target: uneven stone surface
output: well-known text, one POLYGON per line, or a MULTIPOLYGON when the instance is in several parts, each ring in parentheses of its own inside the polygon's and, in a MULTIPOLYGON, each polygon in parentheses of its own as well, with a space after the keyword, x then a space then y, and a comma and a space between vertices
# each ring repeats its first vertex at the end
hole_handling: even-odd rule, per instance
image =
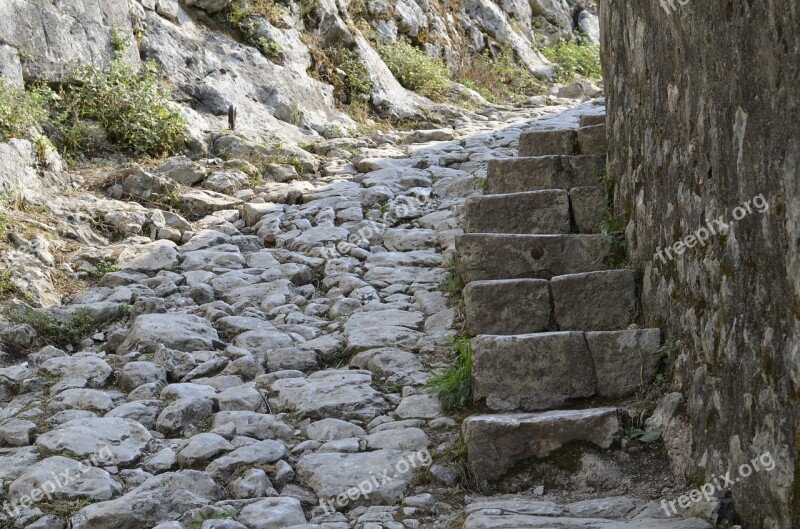
POLYGON ((634 320, 637 310, 636 301, 635 278, 632 270, 610 270, 553 277, 550 283, 553 298, 555 318, 560 330, 615 330, 623 328, 634 320))
POLYGON ((535 414, 475 415, 466 419, 463 425, 464 436, 472 466, 482 479, 496 479, 509 470, 513 465, 530 457, 543 458, 567 443, 578 441, 590 442, 602 448, 609 448, 619 430, 620 426, 616 408, 598 408, 597 409, 566 411, 553 411, 535 414))
POLYGON ((465 234, 457 238, 456 249, 459 272, 466 282, 482 280, 532 278, 545 279, 566 274, 587 272, 605 268, 604 262, 608 249, 600 243, 598 236, 586 235, 515 235, 493 234, 465 234))
POLYGON ((596 380, 594 367, 583 334, 578 332, 559 332, 508 336, 479 336, 474 339, 473 391, 476 400, 484 400, 490 409, 501 411, 514 410, 539 410, 562 405, 573 399, 589 397, 595 393, 596 380))
POLYGON ((613 498, 587 501, 562 507, 552 502, 532 500, 524 497, 510 499, 479 499, 466 507, 469 515, 463 525, 465 529, 513 528, 524 529, 540 528, 545 529, 563 529, 577 527, 590 527, 598 529, 712 529, 712 525, 699 518, 673 519, 658 518, 659 507, 657 501, 649 504, 629 498, 613 498))
POLYGON ((569 200, 567 192, 556 190, 534 192, 470 197, 464 204, 465 216, 464 233, 546 234, 570 233, 569 200))
POLYGON ((291 378, 279 380, 272 385, 272 390, 276 393, 275 402, 278 409, 291 412, 297 412, 309 417, 319 419, 330 417, 342 419, 353 419, 370 420, 388 409, 388 404, 380 394, 370 386, 372 378, 370 372, 356 371, 323 371, 312 374, 307 378, 291 378))
POLYGON ((464 296, 467 326, 472 334, 506 335, 535 333, 546 330, 550 322, 551 308, 549 285, 548 281, 539 279, 520 279, 516 280, 473 281, 464 288, 464 296))
POLYGON ((392 480, 380 486, 375 488, 373 493, 360 496, 350 501, 355 505, 392 503, 403 498, 405 489, 413 477, 413 473, 398 471, 397 465, 411 453, 395 450, 378 450, 378 451, 355 454, 314 454, 303 457, 298 462, 298 475, 310 485, 319 497, 328 500, 355 488, 358 492, 358 486, 364 483, 370 483, 374 475, 382 483, 384 474, 392 480))
MULTIPOLYGON (((526 245, 515 262, 513 240, 501 239, 479 265, 488 272, 505 265, 520 271, 520 280, 468 284, 466 316, 449 284, 459 282, 450 266, 471 200, 476 204, 490 161, 514 155, 521 132, 563 125, 572 129, 603 106, 510 109, 488 106, 478 114, 448 116, 446 131, 424 125, 412 133, 395 131, 359 137, 317 138, 314 126, 350 128, 323 96, 294 126, 291 99, 308 92, 307 63, 295 70, 305 45, 292 30, 259 18, 259 32, 286 43, 283 67, 268 60, 251 47, 205 28, 205 13, 221 14, 222 3, 198 2, 188 11, 185 3, 136 1, 148 28, 141 41, 147 57, 163 60, 180 94, 191 99, 192 155, 155 164, 95 170, 109 181, 108 198, 84 189, 55 193, 46 205, 64 219, 55 225, 81 247, 74 277, 56 265, 49 268, 80 280, 82 292, 54 300, 62 306, 35 310, 62 323, 55 337, 40 322, 0 324, 4 365, 0 370, 0 473, 5 498, 24 497, 53 468, 88 458, 92 468, 58 497, 94 503, 55 506, 39 500, 13 517, 22 529, 95 529, 245 529, 283 527, 343 529, 449 528, 461 521, 468 470, 461 459, 461 415, 448 409, 424 387, 434 374, 447 370, 455 353, 449 341, 467 326, 481 326, 481 333, 532 333, 554 328, 548 281, 553 275, 592 270, 604 257, 595 238, 571 233, 526 245), (267 98, 269 83, 286 83, 287 71, 297 72, 295 92, 275 95, 275 115, 265 113, 242 90, 267 98), (303 128, 303 146, 244 140, 303 128), (238 104, 240 121, 234 134, 219 131, 229 103, 238 104), (262 157, 291 158, 293 163, 267 164, 262 157), (182 213, 159 209, 163 199, 182 213), (240 62, 262 69, 243 73, 240 62)), ((476 396, 498 410, 566 405, 571 399, 639 390, 632 374, 644 366, 636 355, 650 347, 656 335, 542 334, 507 345, 501 335, 476 338, 474 371, 476 396)), ((586 469, 544 493, 573 503, 605 493, 612 481, 642 497, 676 486, 629 485, 638 475, 604 467, 617 450, 588 450, 573 457, 586 469)), ((571 230, 566 188, 542 194, 507 218, 523 227, 571 230)), ((320 37, 336 42, 351 31, 334 4, 324 2, 305 18, 319 22, 320 37)), ((410 113, 421 100, 385 83, 375 87, 376 104, 410 113)), ((408 32, 434 23, 435 12, 403 2, 397 9, 408 32)), ((511 9, 525 18, 528 7, 477 3, 469 9, 488 15, 511 9)), ((33 186, 54 177, 33 164, 22 180, 33 186)), ((562 508, 571 517, 601 516, 610 509, 562 508)), ((665 404, 661 413, 670 432, 683 432, 665 404)), ((505 41, 520 46, 503 23, 491 23, 505 41)), ((533 488, 525 476, 497 487, 533 488)), ((378 81, 385 75, 379 59, 371 58, 378 81)), ((556 420, 546 433, 566 433, 556 420)), ((568 435, 556 436, 570 450, 568 435)), ((35 289, 32 303, 44 300, 35 289)), ((572 21, 571 7, 561 13, 572 21)))

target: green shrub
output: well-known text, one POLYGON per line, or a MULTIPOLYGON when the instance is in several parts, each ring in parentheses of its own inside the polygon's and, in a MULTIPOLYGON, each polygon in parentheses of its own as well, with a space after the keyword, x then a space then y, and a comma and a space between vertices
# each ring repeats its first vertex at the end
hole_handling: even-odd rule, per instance
POLYGON ((79 83, 65 92, 59 122, 63 130, 65 151, 69 156, 86 147, 86 141, 91 132, 90 127, 84 120, 94 120, 108 133, 108 138, 119 150, 138 156, 158 157, 178 153, 182 148, 186 125, 180 110, 170 104, 168 91, 158 80, 155 64, 146 63, 138 73, 132 65, 120 60, 115 60, 107 73, 93 66, 82 67, 76 73, 79 83))
POLYGON ((25 136, 31 128, 38 125, 48 117, 47 105, 53 96, 52 91, 45 87, 35 87, 28 89, 14 87, 4 78, 0 76, 0 141, 6 141, 12 138, 17 138, 25 136))
POLYGON ((0 272, 0 296, 8 294, 13 294, 18 292, 18 289, 16 285, 13 281, 13 270, 10 268, 6 268, 4 271, 0 272))
POLYGON ((509 47, 504 47, 497 54, 493 55, 487 50, 482 54, 477 54, 466 57, 459 68, 457 73, 460 83, 477 92, 490 102, 508 103, 523 98, 544 93, 543 87, 530 72, 515 62, 513 50, 509 47))
POLYGON ((41 342, 58 346, 78 345, 82 339, 94 332, 103 324, 107 324, 127 318, 130 314, 130 305, 120 305, 114 312, 100 317, 89 308, 81 308, 67 318, 58 318, 52 313, 42 310, 36 310, 28 308, 18 308, 10 309, 4 314, 10 322, 29 324, 35 329, 41 342))
POLYGON ((584 38, 579 38, 574 41, 567 41, 563 40, 553 46, 541 49, 543 55, 555 64, 554 79, 559 82, 566 83, 572 82, 577 74, 596 81, 602 77, 602 70, 600 58, 600 49, 598 45, 584 38))
POLYGON ((379 51, 384 61, 401 85, 422 95, 434 99, 441 98, 449 85, 449 72, 442 61, 430 57, 407 41, 400 39, 397 43, 380 47, 379 51))
POLYGON ((271 40, 258 31, 258 25, 256 20, 247 20, 238 23, 238 28, 242 31, 244 42, 258 49, 264 56, 277 63, 283 62, 283 49, 279 43, 271 40))
POLYGON ((367 95, 372 91, 373 85, 369 72, 367 68, 356 51, 346 48, 330 48, 324 51, 330 58, 333 64, 345 74, 344 82, 344 86, 351 100, 353 96, 362 95, 367 95))
POLYGON ((449 410, 462 409, 472 404, 472 395, 471 380, 473 357, 472 340, 462 337, 450 339, 451 352, 455 357, 450 366, 443 373, 435 375, 427 382, 426 387, 428 392, 438 397, 444 409, 449 410))

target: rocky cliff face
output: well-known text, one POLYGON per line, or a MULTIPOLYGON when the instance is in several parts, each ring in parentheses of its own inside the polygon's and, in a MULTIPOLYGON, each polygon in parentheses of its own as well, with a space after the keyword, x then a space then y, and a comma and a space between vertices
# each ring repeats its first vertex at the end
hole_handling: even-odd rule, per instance
POLYGON ((692 430, 674 450, 674 468, 699 483, 725 473, 769 451, 778 463, 773 471, 760 471, 731 485, 736 507, 748 528, 787 528, 800 526, 800 441, 797 433, 800 378, 800 93, 800 12, 794 0, 770 2, 634 2, 607 0, 601 6, 609 133, 609 173, 618 176, 619 213, 627 217, 630 259, 643 273, 643 304, 648 326, 663 327, 670 338, 679 341, 675 387, 686 396, 682 405, 692 430))
POLYGON ((355 51, 358 60, 367 67, 372 85, 368 99, 375 109, 394 117, 420 116, 435 107, 430 101, 404 89, 392 75, 374 48, 406 38, 432 56, 442 58, 454 72, 467 57, 489 50, 510 49, 521 66, 539 77, 550 75, 551 67, 535 47, 571 35, 576 29, 597 37, 597 18, 593 0, 550 0, 510 1, 470 0, 455 2, 402 0, 394 4, 381 0, 361 1, 310 0, 282 2, 263 0, 247 3, 230 0, 124 0, 115 2, 72 0, 55 3, 39 0, 7 0, 0 9, 0 74, 15 81, 68 82, 74 64, 90 62, 103 66, 109 63, 115 46, 123 58, 134 63, 150 59, 161 65, 163 75, 176 87, 196 137, 225 125, 228 106, 238 106, 240 132, 254 139, 279 136, 291 140, 323 132, 326 126, 351 127, 353 120, 336 108, 334 87, 318 75, 321 49, 340 46, 355 51), (244 36, 222 19, 233 10, 242 13, 245 6, 252 9, 244 36))

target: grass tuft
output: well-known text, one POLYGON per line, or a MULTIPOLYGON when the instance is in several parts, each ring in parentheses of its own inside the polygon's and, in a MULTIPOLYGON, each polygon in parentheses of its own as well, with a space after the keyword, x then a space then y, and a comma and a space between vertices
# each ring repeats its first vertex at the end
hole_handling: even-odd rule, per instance
POLYGON ((464 408, 472 405, 472 394, 471 381, 473 358, 472 341, 464 337, 450 338, 450 346, 451 354, 455 356, 451 364, 443 373, 433 376, 425 386, 428 392, 438 397, 444 409, 450 411, 464 408))

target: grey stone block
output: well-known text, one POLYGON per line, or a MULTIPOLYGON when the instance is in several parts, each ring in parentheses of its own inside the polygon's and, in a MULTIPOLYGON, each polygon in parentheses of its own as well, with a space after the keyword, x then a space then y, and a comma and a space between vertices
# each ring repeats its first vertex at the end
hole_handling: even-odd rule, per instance
POLYGON ((473 391, 476 401, 485 401, 488 408, 497 411, 535 411, 560 406, 573 399, 591 397, 595 391, 595 377, 593 363, 582 332, 558 332, 509 336, 479 336, 473 339, 473 391))
POLYGON ((632 270, 609 270, 603 271, 566 275, 552 278, 551 284, 556 322, 561 330, 619 330, 632 322, 636 315, 635 275, 632 270))
POLYGON ((478 196, 467 199, 464 206, 465 211, 464 233, 550 234, 570 233, 569 201, 567 193, 562 190, 545 190, 531 192, 496 195, 478 196))
POLYGON ((569 195, 571 209, 576 226, 580 233, 598 233, 600 225, 608 217, 608 198, 606 189, 601 186, 587 186, 585 187, 577 187, 570 190, 569 195))
POLYGON ((617 408, 599 408, 595 409, 552 411, 534 414, 477 415, 467 418, 463 424, 463 431, 468 450, 470 465, 481 479, 495 480, 501 477, 517 463, 532 457, 544 458, 567 443, 580 441, 592 443, 603 449, 610 447, 620 427, 617 408))
POLYGON ((607 153, 606 126, 605 124, 582 127, 577 131, 578 142, 580 153, 584 155, 594 155, 605 156, 607 153))
POLYGON ((586 332, 586 341, 594 362, 597 384, 597 394, 606 397, 622 397, 630 395, 650 384, 656 373, 654 354, 661 342, 659 329, 639 329, 610 332, 586 332))
POLYGON ((568 190, 574 187, 598 185, 605 175, 606 159, 601 156, 543 156, 527 158, 516 158, 488 161, 488 194, 497 194, 523 192, 550 189, 559 189, 568 190))
POLYGON ((548 281, 536 279, 477 281, 468 284, 463 291, 467 325, 470 334, 512 335, 540 332, 547 329, 551 313, 549 288, 548 281))
POLYGON ((577 154, 578 140, 577 131, 574 129, 563 129, 559 130, 532 131, 521 134, 519 142, 519 155, 525 157, 551 155, 564 155, 577 154))
POLYGON ((600 241, 598 235, 518 235, 496 234, 465 234, 456 238, 456 258, 458 270, 465 282, 481 280, 534 278, 548 279, 554 276, 605 269, 604 259, 609 251, 600 241))

